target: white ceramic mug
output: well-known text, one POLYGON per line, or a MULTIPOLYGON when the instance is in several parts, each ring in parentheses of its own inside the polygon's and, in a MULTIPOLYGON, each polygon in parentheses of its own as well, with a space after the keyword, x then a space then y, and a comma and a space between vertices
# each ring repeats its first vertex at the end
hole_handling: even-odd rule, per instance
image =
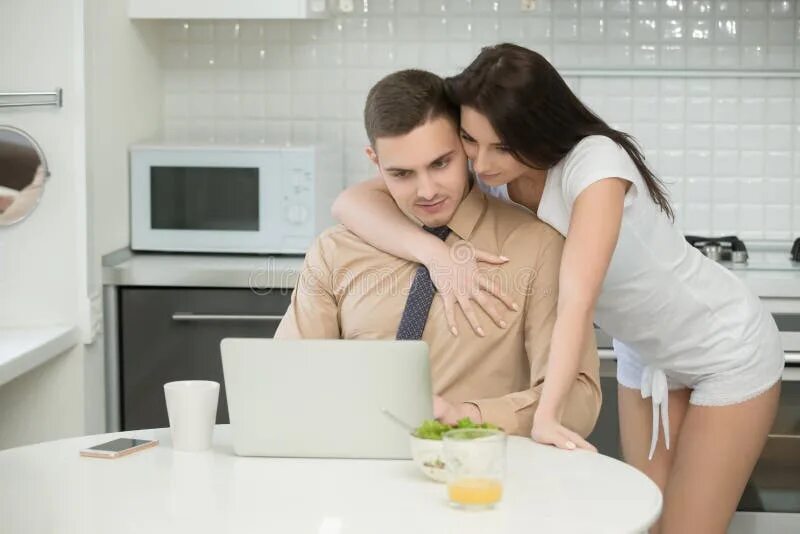
POLYGON ((195 452, 207 450, 211 447, 211 440, 216 419, 220 383, 212 381, 188 380, 165 383, 164 388, 172 439, 173 448, 178 451, 195 452))

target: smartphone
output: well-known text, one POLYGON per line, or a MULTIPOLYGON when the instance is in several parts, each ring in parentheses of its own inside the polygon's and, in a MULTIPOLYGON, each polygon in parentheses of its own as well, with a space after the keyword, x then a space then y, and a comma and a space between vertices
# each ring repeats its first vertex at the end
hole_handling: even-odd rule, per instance
POLYGON ((158 440, 147 440, 128 438, 120 438, 79 451, 81 456, 101 458, 115 458, 127 455, 148 448, 152 447, 158 444, 158 440))

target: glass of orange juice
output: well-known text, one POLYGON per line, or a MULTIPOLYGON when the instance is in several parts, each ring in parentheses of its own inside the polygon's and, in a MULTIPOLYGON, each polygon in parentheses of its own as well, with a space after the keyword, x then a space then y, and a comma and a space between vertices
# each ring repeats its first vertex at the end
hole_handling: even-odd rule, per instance
POLYGON ((503 491, 503 481, 506 464, 506 434, 500 430, 488 429, 465 428, 449 431, 443 435, 443 458, 447 473, 447 489, 450 503, 457 507, 467 509, 490 509, 501 499, 503 491))

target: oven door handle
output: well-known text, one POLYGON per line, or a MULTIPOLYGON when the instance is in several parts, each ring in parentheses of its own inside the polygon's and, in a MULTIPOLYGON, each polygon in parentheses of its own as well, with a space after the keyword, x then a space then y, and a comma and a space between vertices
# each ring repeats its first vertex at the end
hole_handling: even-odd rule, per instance
POLYGON ((598 351, 598 355, 600 360, 609 360, 616 361, 616 356, 613 349, 600 348, 598 351))
POLYGON ((284 315, 254 315, 232 314, 198 314, 190 312, 176 312, 172 314, 172 320, 178 322, 223 321, 281 321, 284 315))
MULTIPOLYGON (((616 360, 616 356, 613 349, 602 348, 598 350, 598 355, 601 360, 616 360)), ((786 363, 795 365, 800 364, 800 352, 792 352, 786 351, 784 354, 786 363)))
MULTIPOLYGON (((800 382, 800 352, 794 351, 785 351, 784 355, 786 364, 781 378, 785 382, 800 382)), ((598 353, 600 364, 600 376, 604 378, 616 377, 616 356, 613 350, 608 348, 599 348, 598 353)))
POLYGON ((768 434, 768 439, 787 439, 800 440, 800 434, 768 434))

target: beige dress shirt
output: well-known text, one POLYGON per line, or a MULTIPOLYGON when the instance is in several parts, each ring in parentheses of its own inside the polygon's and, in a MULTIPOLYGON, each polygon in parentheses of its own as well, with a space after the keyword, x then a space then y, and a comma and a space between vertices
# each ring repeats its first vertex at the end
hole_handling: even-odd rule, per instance
MULTIPOLYGON (((556 315, 559 269, 564 239, 561 235, 526 211, 487 196, 474 186, 458 207, 449 225, 452 231, 446 241, 458 255, 463 239, 480 249, 511 258, 505 265, 485 269, 487 274, 502 285, 506 292, 520 307, 519 312, 505 311, 507 329, 500 328, 485 314, 478 312, 486 337, 476 336, 462 312, 456 314, 459 336, 453 336, 448 327, 441 298, 434 298, 422 339, 429 344, 433 391, 452 403, 471 402, 479 408, 483 420, 496 424, 512 434, 528 435, 544 382, 552 331, 556 315)), ((340 225, 324 231, 307 252, 303 270, 293 293, 290 306, 276 333, 275 338, 394 339, 418 264, 389 255, 373 247, 340 225)), ((562 423, 584 436, 590 433, 596 421, 600 408, 599 363, 593 333, 587 324, 587 342, 582 352, 577 379, 565 403, 562 423)))

